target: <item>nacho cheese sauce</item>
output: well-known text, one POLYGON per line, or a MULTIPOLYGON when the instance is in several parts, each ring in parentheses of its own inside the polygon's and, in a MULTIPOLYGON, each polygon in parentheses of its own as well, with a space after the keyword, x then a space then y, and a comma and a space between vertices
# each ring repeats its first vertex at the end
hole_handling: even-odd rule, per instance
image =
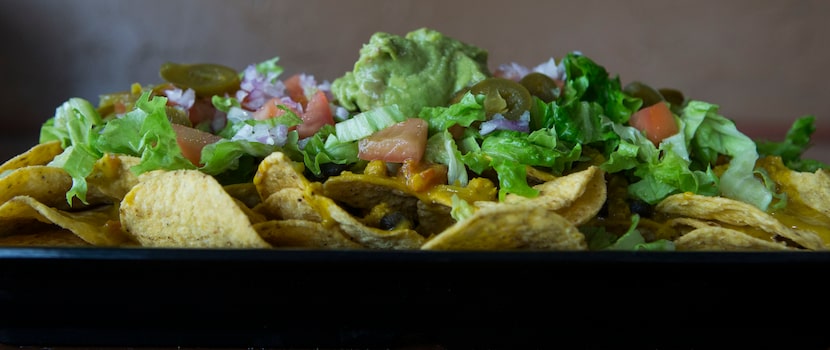
POLYGON ((369 183, 394 189, 402 193, 413 196, 426 203, 439 204, 450 207, 452 206, 452 198, 454 194, 469 203, 480 201, 495 201, 498 190, 493 182, 485 178, 477 177, 470 180, 467 186, 459 186, 435 183, 421 184, 417 172, 412 174, 402 170, 390 176, 386 165, 380 161, 372 161, 366 167, 362 173, 354 173, 350 171, 345 171, 338 175, 341 180, 369 183))
POLYGON ((816 233, 822 240, 826 246, 830 246, 830 218, 817 210, 807 205, 800 195, 798 191, 794 190, 794 186, 790 175, 792 171, 785 167, 779 157, 764 157, 759 162, 759 166, 764 168, 786 194, 786 206, 779 209, 773 209, 768 213, 783 224, 795 230, 807 231, 816 233))

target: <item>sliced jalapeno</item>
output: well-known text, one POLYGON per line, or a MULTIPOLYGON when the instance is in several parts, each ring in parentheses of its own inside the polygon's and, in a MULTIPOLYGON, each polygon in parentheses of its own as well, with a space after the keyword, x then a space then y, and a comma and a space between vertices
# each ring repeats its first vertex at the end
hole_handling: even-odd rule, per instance
POLYGON ((166 81, 173 84, 182 89, 190 88, 194 90, 197 96, 203 97, 228 93, 232 93, 239 89, 240 81, 238 73, 231 68, 222 65, 206 63, 190 64, 182 64, 167 62, 162 65, 160 69, 160 76, 166 81))
POLYGON ((528 74, 520 80, 520 84, 528 90, 530 94, 539 98, 546 103, 550 103, 558 97, 559 89, 554 80, 545 74, 537 72, 528 74))
POLYGON ((486 114, 488 118, 497 113, 501 113, 506 119, 513 120, 518 120, 524 112, 529 110, 532 102, 530 92, 523 86, 517 82, 508 79, 491 77, 483 80, 471 87, 470 91, 475 94, 481 94, 485 95, 484 105, 486 114))
POLYGON ((669 88, 662 88, 658 90, 665 100, 674 106, 682 106, 685 100, 683 93, 678 90, 669 88))
POLYGON ((656 90, 644 83, 635 81, 628 84, 624 87, 623 91, 631 96, 642 99, 643 103, 642 108, 648 107, 653 105, 664 100, 663 96, 656 90))

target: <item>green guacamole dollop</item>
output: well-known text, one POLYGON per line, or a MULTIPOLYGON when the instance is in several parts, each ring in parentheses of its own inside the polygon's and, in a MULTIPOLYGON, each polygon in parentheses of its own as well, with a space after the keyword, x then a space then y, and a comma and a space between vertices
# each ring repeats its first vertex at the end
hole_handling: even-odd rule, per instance
POLYGON ((408 33, 403 37, 383 32, 375 33, 361 49, 359 58, 352 71, 333 81, 332 92, 340 105, 350 111, 365 111, 378 107, 396 104, 405 115, 417 116, 421 108, 446 105, 456 92, 490 76, 487 64, 487 51, 451 38, 431 29, 422 28, 408 33))

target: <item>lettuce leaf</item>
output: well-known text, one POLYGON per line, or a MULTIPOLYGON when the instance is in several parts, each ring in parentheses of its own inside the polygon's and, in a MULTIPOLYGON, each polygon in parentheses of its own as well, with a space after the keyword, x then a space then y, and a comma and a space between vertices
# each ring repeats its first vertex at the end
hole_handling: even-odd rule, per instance
MULTIPOLYGON (((252 141, 244 140, 237 140, 223 139, 215 143, 207 145, 203 148, 201 159, 204 164, 199 170, 210 175, 217 175, 230 170, 236 170, 240 168, 240 157, 249 156, 256 158, 262 158, 279 149, 279 146, 252 141)), ((247 174, 251 171, 244 170, 247 174)))
POLYGON ((475 212, 476 208, 463 199, 460 198, 457 194, 453 194, 451 198, 451 204, 452 208, 450 213, 452 218, 457 222, 462 221, 472 216, 475 212))
POLYGON ((567 76, 563 90, 562 97, 547 104, 535 98, 531 110, 531 126, 539 128, 550 128, 556 130, 560 140, 575 144, 590 145, 600 150, 606 157, 617 145, 619 138, 610 125, 614 123, 622 124, 626 122, 632 113, 640 108, 642 100, 628 96, 622 91, 618 77, 610 78, 606 70, 585 56, 571 53, 562 60, 567 76))
POLYGON ((74 196, 86 204, 86 194, 88 189, 86 177, 90 175, 96 161, 104 154, 94 146, 99 136, 98 130, 103 124, 103 120, 90 102, 80 98, 71 98, 56 109, 54 117, 47 121, 41 129, 40 143, 59 140, 64 151, 49 163, 50 166, 61 167, 71 176, 73 183, 66 195, 67 201, 71 204, 74 196))
POLYGON ((423 107, 419 114, 419 118, 425 119, 428 123, 429 127, 429 134, 432 135, 446 130, 455 125, 460 125, 464 127, 469 127, 473 122, 486 120, 483 104, 484 95, 475 96, 468 91, 459 102, 446 107, 423 107))
POLYGON ((42 143, 53 141, 60 141, 61 145, 64 149, 73 144, 84 144, 89 145, 93 144, 97 134, 91 131, 103 125, 103 121, 96 109, 89 101, 81 98, 71 98, 57 108, 54 116, 45 122, 41 129, 39 142, 42 143))
POLYGON ((392 105, 379 107, 356 115, 349 119, 336 123, 335 128, 336 134, 340 141, 346 142, 355 141, 366 137, 380 130, 397 123, 405 121, 408 117, 402 113, 398 105, 392 105))
POLYGON ((583 55, 575 53, 571 53, 562 58, 568 80, 584 80, 579 84, 585 87, 581 90, 580 99, 584 101, 594 101, 602 107, 603 114, 616 123, 626 123, 633 112, 639 110, 642 105, 641 99, 628 96, 622 90, 619 77, 611 78, 605 68, 597 64, 589 58, 583 55))
POLYGON ((714 165, 719 155, 725 155, 731 157, 727 169, 720 177, 720 194, 726 197, 742 201, 753 205, 762 210, 766 210, 772 199, 773 195, 761 180, 757 179, 754 174, 755 164, 759 157, 754 141, 739 131, 734 122, 717 113, 719 106, 701 101, 690 101, 683 109, 682 118, 700 121, 697 128, 685 131, 686 135, 693 134, 691 140, 691 148, 704 163, 714 165))
POLYGON ((640 217, 636 214, 631 215, 631 224, 626 232, 618 237, 612 233, 605 231, 603 227, 584 227, 579 229, 586 233, 586 237, 590 250, 640 251, 675 251, 675 246, 672 241, 661 239, 651 242, 647 242, 637 228, 639 223, 640 217))
POLYGON ((463 162, 461 153, 458 148, 450 132, 446 130, 435 134, 428 138, 425 155, 427 161, 439 164, 444 164, 448 166, 447 183, 464 187, 468 184, 468 179, 467 168, 463 162))
POLYGON ((284 148, 290 158, 296 161, 302 161, 307 169, 316 176, 322 175, 321 165, 330 163, 339 164, 347 164, 356 163, 360 161, 358 157, 358 143, 355 141, 342 142, 337 136, 335 127, 330 125, 324 125, 318 132, 308 138, 302 140, 302 147, 295 130, 289 133, 289 139, 284 148))
POLYGON ((141 162, 130 170, 134 173, 138 174, 157 169, 173 170, 197 168, 186 158, 182 154, 177 142, 176 134, 167 118, 166 107, 167 99, 161 96, 157 96, 150 99, 150 92, 145 92, 139 98, 134 109, 121 118, 112 120, 107 123, 96 143, 96 147, 103 152, 141 157, 141 162))
MULTIPOLYGON (((608 160, 601 165, 602 169, 610 173, 625 171, 629 172, 633 179, 628 191, 631 196, 651 204, 655 204, 671 194, 682 192, 690 192, 707 195, 718 195, 718 179, 709 166, 698 168, 693 164, 688 150, 690 142, 686 135, 689 125, 683 119, 678 120, 681 131, 677 134, 664 140, 657 147, 638 130, 630 126, 612 123, 613 130, 620 136, 620 141, 616 149, 609 155, 608 160)), ((696 129, 700 124, 692 122, 691 127, 696 129)))
POLYGON ((803 153, 811 146, 810 140, 811 136, 816 130, 814 123, 816 118, 811 115, 806 115, 795 120, 786 134, 784 140, 779 142, 766 141, 760 140, 756 141, 756 145, 760 156, 779 156, 787 167, 796 171, 807 172, 814 172, 819 169, 830 167, 828 165, 816 160, 802 158, 803 153))
POLYGON ((59 140, 65 149, 63 153, 54 159, 49 165, 63 168, 73 178, 73 185, 67 193, 67 200, 70 204, 75 196, 86 204, 87 183, 85 178, 92 173, 95 162, 106 153, 121 154, 140 157, 142 161, 131 169, 135 174, 157 169, 196 169, 194 165, 183 156, 176 140, 176 134, 168 121, 166 109, 167 99, 163 97, 150 98, 150 91, 141 94, 135 103, 135 108, 120 118, 109 120, 106 125, 90 102, 77 98, 72 98, 58 108, 54 117, 45 123, 41 131, 41 142, 59 140))
POLYGON ((508 193, 513 193, 527 197, 535 197, 539 192, 528 185, 526 177, 526 166, 536 166, 550 169, 556 174, 570 168, 573 162, 577 161, 582 156, 582 147, 578 144, 572 147, 551 147, 559 145, 555 131, 548 129, 540 129, 529 134, 510 130, 499 130, 489 134, 482 142, 479 149, 475 149, 469 142, 462 142, 463 148, 472 149, 461 156, 462 161, 473 171, 480 174, 485 170, 494 169, 498 175, 499 183, 499 198, 503 198, 508 193))

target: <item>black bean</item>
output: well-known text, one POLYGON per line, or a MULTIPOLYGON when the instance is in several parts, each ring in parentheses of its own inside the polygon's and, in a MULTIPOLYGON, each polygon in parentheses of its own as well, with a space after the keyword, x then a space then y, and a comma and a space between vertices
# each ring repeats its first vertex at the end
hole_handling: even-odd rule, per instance
POLYGON ((399 226, 403 222, 408 219, 400 212, 396 211, 385 214, 380 220, 379 223, 379 228, 385 230, 391 230, 399 226))

